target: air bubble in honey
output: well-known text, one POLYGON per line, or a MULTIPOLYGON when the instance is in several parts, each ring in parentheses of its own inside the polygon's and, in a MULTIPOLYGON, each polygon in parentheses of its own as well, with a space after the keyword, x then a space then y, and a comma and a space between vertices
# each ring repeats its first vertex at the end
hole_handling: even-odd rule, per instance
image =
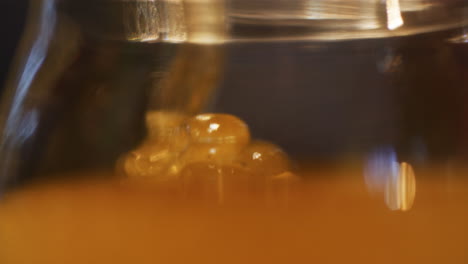
POLYGON ((203 114, 191 118, 187 123, 187 127, 190 138, 191 144, 187 149, 182 158, 182 162, 186 164, 197 162, 211 162, 218 165, 231 163, 250 141, 249 129, 245 123, 236 117, 225 114, 203 114))
POLYGON ((254 172, 254 174, 262 175, 271 177, 290 170, 291 166, 290 161, 286 153, 282 151, 279 147, 271 143, 264 141, 254 141, 243 150, 237 158, 237 162, 254 172))

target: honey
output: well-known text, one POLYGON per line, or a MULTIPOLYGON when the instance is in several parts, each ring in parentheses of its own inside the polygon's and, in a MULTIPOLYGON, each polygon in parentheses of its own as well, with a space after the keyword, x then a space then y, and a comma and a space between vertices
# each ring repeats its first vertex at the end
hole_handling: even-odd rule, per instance
POLYGON ((290 193, 288 206, 266 204, 263 196, 257 193, 247 199, 222 204, 209 202, 205 199, 174 199, 173 195, 161 192, 155 185, 136 185, 113 180, 101 181, 93 180, 66 182, 53 182, 38 184, 8 194, 0 205, 0 260, 2 264, 31 263, 153 263, 157 262, 174 263, 306 263, 314 262, 355 263, 463 263, 466 258, 466 246, 468 231, 465 227, 468 216, 465 206, 468 201, 467 182, 462 176, 467 174, 463 168, 450 172, 442 167, 415 170, 418 179, 415 203, 411 209, 406 211, 392 211, 386 206, 383 195, 375 196, 368 192, 363 176, 363 169, 356 167, 306 169, 300 173, 306 180, 290 193))

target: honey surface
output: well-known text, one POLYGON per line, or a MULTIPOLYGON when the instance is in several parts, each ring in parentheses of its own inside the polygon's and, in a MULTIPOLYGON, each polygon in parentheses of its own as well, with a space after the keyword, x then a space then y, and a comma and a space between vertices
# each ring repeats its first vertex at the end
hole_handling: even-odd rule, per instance
POLYGON ((220 204, 216 201, 181 198, 165 191, 161 186, 117 181, 96 181, 52 182, 33 185, 7 194, 0 204, 0 264, 30 263, 255 263, 468 263, 468 181, 463 179, 464 171, 447 172, 443 169, 416 170, 416 195, 412 208, 406 211, 392 210, 386 205, 381 194, 369 193, 360 168, 326 170, 306 169, 302 174, 306 180, 288 196, 288 202, 279 193, 268 202, 262 194, 243 197, 220 204))

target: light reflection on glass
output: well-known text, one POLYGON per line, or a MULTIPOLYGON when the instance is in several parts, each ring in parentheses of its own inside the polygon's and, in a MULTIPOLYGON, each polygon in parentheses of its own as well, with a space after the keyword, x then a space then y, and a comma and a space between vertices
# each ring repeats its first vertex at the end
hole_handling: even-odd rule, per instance
POLYGON ((159 29, 160 27, 158 17, 160 17, 159 12, 159 8, 156 7, 156 1, 138 1, 135 3, 125 2, 126 6, 124 6, 124 14, 125 28, 128 40, 135 41, 148 41, 155 40, 159 39, 159 29))
POLYGON ((407 211, 411 209, 413 204, 416 192, 416 183, 414 171, 411 165, 407 163, 403 162, 400 166, 400 187, 399 185, 400 193, 400 210, 407 211))
POLYGON ((402 26, 404 24, 403 19, 401 13, 399 0, 387 0, 386 2, 387 16, 387 27, 389 30, 393 30, 398 28, 402 26))
POLYGON ((363 30, 376 29, 380 27, 377 9, 378 7, 378 0, 345 1, 339 0, 309 0, 304 2, 303 12, 308 20, 347 20, 349 24, 349 20, 357 22, 356 27, 363 30))
POLYGON ((406 12, 414 12, 424 10, 429 8, 436 7, 438 3, 434 1, 426 0, 405 0, 400 3, 400 7, 401 11, 406 12))
POLYGON ((216 44, 223 43, 226 38, 225 32, 226 28, 225 19, 225 10, 224 8, 225 4, 224 0, 185 0, 184 2, 186 27, 187 27, 187 41, 193 43, 216 44))
POLYGON ((12 165, 16 157, 11 153, 15 153, 17 147, 34 134, 37 127, 38 113, 34 110, 25 110, 24 107, 27 102, 27 98, 31 85, 37 76, 48 54, 54 32, 56 28, 56 23, 57 15, 55 9, 55 2, 50 0, 31 4, 36 8, 40 8, 38 23, 31 27, 29 34, 34 35, 36 39, 28 49, 23 64, 24 69, 19 75, 17 79, 13 80, 16 84, 16 89, 11 100, 2 104, 10 108, 9 114, 0 120, 0 127, 3 132, 2 139, 0 143, 0 188, 3 181, 7 181, 6 177, 12 177, 14 169, 12 165))
POLYGON ((456 44, 461 44, 468 43, 468 33, 464 33, 464 34, 457 36, 448 40, 450 42, 456 44))
POLYGON ((416 189, 415 182, 414 172, 412 168, 408 163, 402 162, 399 167, 399 172, 393 178, 389 179, 385 189, 385 201, 389 209, 393 210, 397 210, 406 211, 410 210, 413 204, 416 189))
POLYGON ((162 40, 169 42, 180 42, 185 41, 187 37, 187 33, 184 16, 184 8, 181 0, 162 1, 160 0, 146 0, 144 1, 128 1, 124 3, 125 5, 123 10, 125 30, 127 39, 131 41, 139 41, 148 42, 162 40))
POLYGON ((177 43, 186 41, 194 43, 219 43, 224 41, 224 12, 222 0, 143 0, 139 1, 126 1, 123 11, 126 39, 132 41, 151 42, 160 41, 177 43))
POLYGON ((375 151, 371 154, 369 156, 366 163, 365 174, 364 172, 366 184, 371 192, 379 192, 383 190, 388 180, 398 173, 399 165, 397 161, 396 153, 392 148, 388 147, 384 147, 375 151))
POLYGON ((390 148, 383 148, 376 151, 370 155, 366 163, 365 174, 364 174, 368 190, 374 193, 383 193, 386 205, 391 210, 409 211, 412 208, 416 191, 416 183, 414 171, 411 165, 405 162, 399 163, 396 158, 396 153, 390 148))

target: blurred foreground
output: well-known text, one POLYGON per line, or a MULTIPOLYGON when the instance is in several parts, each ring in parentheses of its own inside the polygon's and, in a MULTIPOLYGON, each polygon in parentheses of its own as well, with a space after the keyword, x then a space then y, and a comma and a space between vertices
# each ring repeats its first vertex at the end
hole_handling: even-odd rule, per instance
POLYGON ((164 191, 164 186, 143 184, 127 181, 94 180, 42 182, 19 191, 8 193, 0 206, 0 264, 27 263, 149 263, 279 263, 466 263, 468 256, 466 245, 468 241, 468 212, 466 205, 468 198, 467 179, 461 177, 467 170, 438 167, 414 170, 418 179, 414 206, 406 212, 389 210, 379 193, 370 194, 363 179, 363 168, 354 166, 338 168, 306 168, 302 174, 308 180, 295 188, 286 199, 281 193, 267 204, 263 195, 242 196, 232 193, 232 200, 221 205, 214 200, 182 198, 164 191))

